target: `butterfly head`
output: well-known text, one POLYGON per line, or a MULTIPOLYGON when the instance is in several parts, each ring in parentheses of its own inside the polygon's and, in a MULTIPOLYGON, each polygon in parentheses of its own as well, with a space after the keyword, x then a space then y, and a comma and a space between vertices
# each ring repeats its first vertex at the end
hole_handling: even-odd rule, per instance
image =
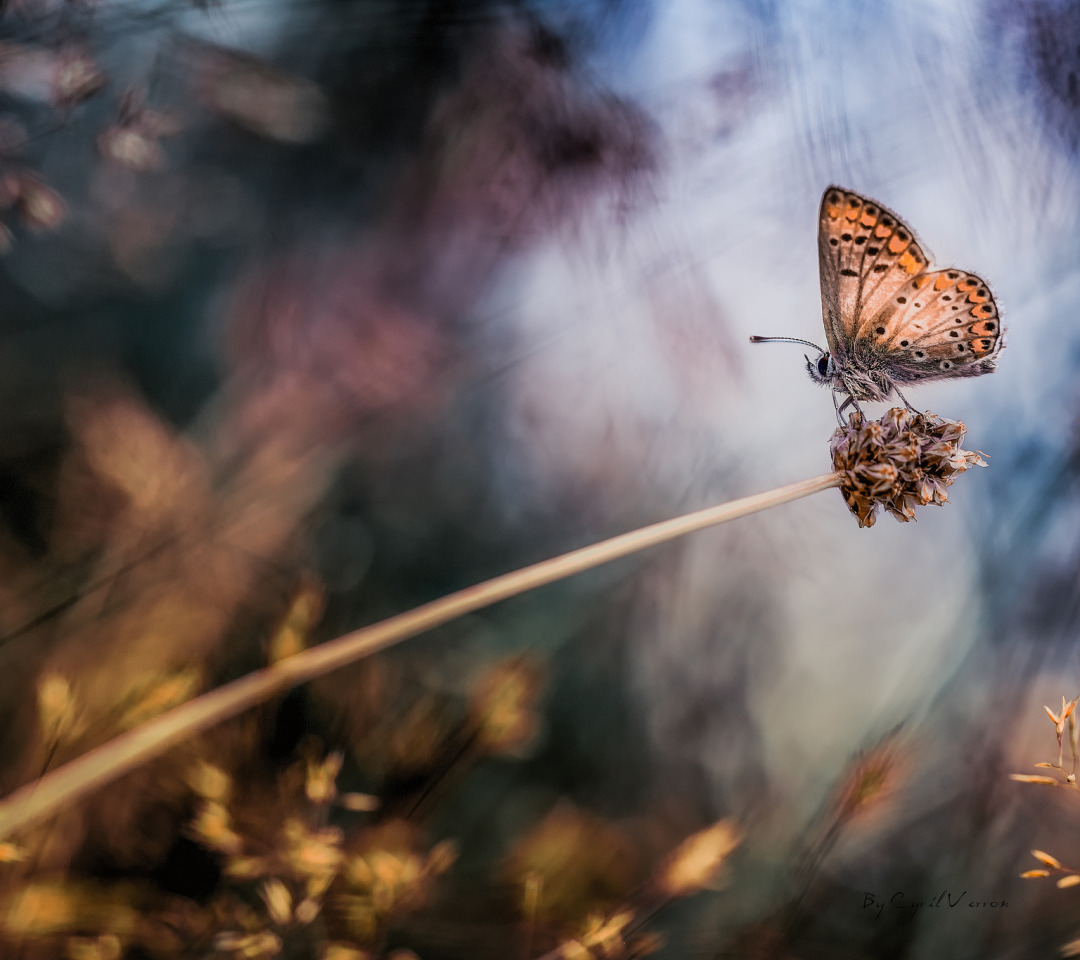
POLYGON ((797 343, 808 346, 818 352, 815 358, 805 355, 807 369, 812 380, 820 384, 830 384, 836 387, 842 385, 843 381, 840 369, 830 352, 809 341, 790 337, 771 337, 751 336, 750 340, 755 343, 770 342, 788 342, 797 343))
POLYGON ((829 351, 821 351, 820 355, 814 359, 805 354, 808 373, 813 381, 820 384, 828 384, 838 380, 839 372, 838 368, 829 351))

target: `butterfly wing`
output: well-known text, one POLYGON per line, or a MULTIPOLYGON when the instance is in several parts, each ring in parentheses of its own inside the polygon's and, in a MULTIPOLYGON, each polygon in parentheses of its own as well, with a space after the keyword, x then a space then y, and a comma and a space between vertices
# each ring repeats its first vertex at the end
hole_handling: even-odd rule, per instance
POLYGON ((834 185, 824 191, 819 222, 819 247, 823 315, 829 347, 840 366, 882 373, 885 379, 901 383, 986 374, 996 369, 996 357, 1004 345, 1003 330, 997 307, 986 283, 975 275, 959 269, 928 271, 928 257, 910 229, 898 216, 874 201, 834 185))
POLYGON ((986 374, 996 369, 996 357, 1004 345, 1003 328, 994 299, 986 283, 977 276, 959 269, 946 269, 920 274, 912 278, 893 296, 893 312, 879 311, 875 324, 865 331, 868 350, 879 359, 886 373, 892 380, 902 383, 986 374))
POLYGON ((854 360, 870 360, 857 356, 869 332, 881 325, 882 314, 893 313, 900 290, 928 266, 928 259, 909 227, 891 211, 872 200, 840 187, 830 185, 823 194, 819 217, 819 262, 824 326, 830 351, 842 367, 854 360))

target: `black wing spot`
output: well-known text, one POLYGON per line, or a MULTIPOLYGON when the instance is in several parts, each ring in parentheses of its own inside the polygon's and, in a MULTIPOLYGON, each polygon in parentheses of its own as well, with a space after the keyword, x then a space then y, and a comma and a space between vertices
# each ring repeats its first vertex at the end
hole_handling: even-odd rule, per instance
POLYGON ((966 349, 965 345, 962 343, 956 344, 956 349, 957 353, 964 353, 966 349))
POLYGON ((893 226, 894 222, 891 218, 886 217, 881 219, 881 224, 884 226, 889 227, 893 226))
POLYGON ((873 268, 873 272, 878 273, 884 272, 889 269, 889 264, 878 264, 873 268))
POLYGON ((852 238, 852 234, 846 232, 841 235, 841 240, 848 243, 852 238))
POLYGON ((949 272, 947 275, 949 279, 954 280, 958 278, 959 274, 958 272, 949 272))
POLYGON ((876 256, 880 251, 880 247, 867 247, 867 254, 870 256, 876 256))
POLYGON ((907 298, 902 296, 898 296, 900 297, 897 297, 897 302, 901 304, 905 304, 907 302, 907 298))
POLYGON ((910 345, 910 341, 905 339, 906 340, 901 340, 899 345, 902 347, 906 347, 910 345))
POLYGON ((855 238, 855 244, 858 245, 864 244, 867 238, 864 236, 860 236, 855 238))
POLYGON ((898 230, 896 234, 898 238, 905 241, 909 239, 909 235, 903 230, 898 230))
POLYGON ((940 368, 944 370, 951 369, 952 363, 947 360, 943 360, 940 364, 940 368))
POLYGON ((854 277, 858 276, 857 272, 849 268, 845 268, 840 271, 842 276, 854 277))
MULTIPOLYGON (((960 309, 960 305, 953 305, 951 309, 954 311, 956 311, 960 309)), ((957 323, 963 322, 963 318, 958 317, 956 320, 957 323)))
POLYGON ((922 351, 915 351, 914 356, 917 358, 921 359, 925 357, 925 353, 922 351))
POLYGON ((868 214, 875 215, 876 211, 875 207, 871 205, 867 205, 865 209, 868 214))
POLYGON ((960 337, 959 331, 953 330, 951 331, 950 332, 950 336, 956 338, 960 337))
POLYGON ((952 299, 951 296, 947 295, 943 295, 940 299, 944 301, 949 301, 952 299))
POLYGON ((834 193, 830 194, 829 198, 830 202, 835 203, 839 203, 842 198, 840 194, 834 192, 834 193))
POLYGON ((988 295, 987 291, 984 289, 980 289, 977 294, 978 296, 983 297, 987 297, 988 295))
POLYGON ((886 332, 886 328, 883 326, 878 326, 875 330, 875 334, 879 336, 883 336, 886 332))
POLYGON ((989 321, 984 324, 985 328, 988 332, 995 332, 995 324, 991 321, 989 321))
POLYGON ((980 342, 984 348, 988 349, 992 346, 992 341, 988 339, 985 339, 980 342))
POLYGON ((829 242, 830 242, 830 245, 834 246, 834 247, 839 245, 839 240, 835 238, 831 238, 829 242))

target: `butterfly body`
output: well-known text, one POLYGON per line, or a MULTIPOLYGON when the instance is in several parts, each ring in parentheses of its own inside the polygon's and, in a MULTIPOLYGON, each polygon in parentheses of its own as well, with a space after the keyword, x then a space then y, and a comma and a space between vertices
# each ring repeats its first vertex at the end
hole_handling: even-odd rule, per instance
POLYGON ((886 401, 898 388, 927 381, 984 375, 996 369, 996 357, 1004 345, 1003 330, 994 299, 983 279, 961 269, 930 270, 929 258, 911 230, 898 216, 873 200, 835 185, 824 190, 819 216, 818 244, 823 319, 828 347, 816 360, 807 360, 810 377, 853 400, 886 401))

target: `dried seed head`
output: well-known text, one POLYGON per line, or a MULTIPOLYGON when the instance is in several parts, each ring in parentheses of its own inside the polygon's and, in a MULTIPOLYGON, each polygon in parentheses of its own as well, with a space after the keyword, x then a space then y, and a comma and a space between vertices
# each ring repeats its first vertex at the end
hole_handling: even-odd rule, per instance
POLYGON ((838 808, 839 815, 845 819, 865 814, 893 798, 904 777, 906 763, 904 754, 898 745, 894 735, 890 735, 877 745, 856 757, 850 766, 840 789, 838 808))
POLYGON ((946 490, 956 475, 974 465, 987 466, 980 452, 962 450, 960 445, 967 430, 962 423, 900 408, 891 408, 876 422, 866 422, 860 413, 852 413, 848 426, 837 429, 830 442, 834 468, 842 477, 841 490, 848 505, 862 527, 873 526, 879 504, 897 519, 904 522, 915 519, 915 507, 932 503, 940 505, 947 501, 946 490))

